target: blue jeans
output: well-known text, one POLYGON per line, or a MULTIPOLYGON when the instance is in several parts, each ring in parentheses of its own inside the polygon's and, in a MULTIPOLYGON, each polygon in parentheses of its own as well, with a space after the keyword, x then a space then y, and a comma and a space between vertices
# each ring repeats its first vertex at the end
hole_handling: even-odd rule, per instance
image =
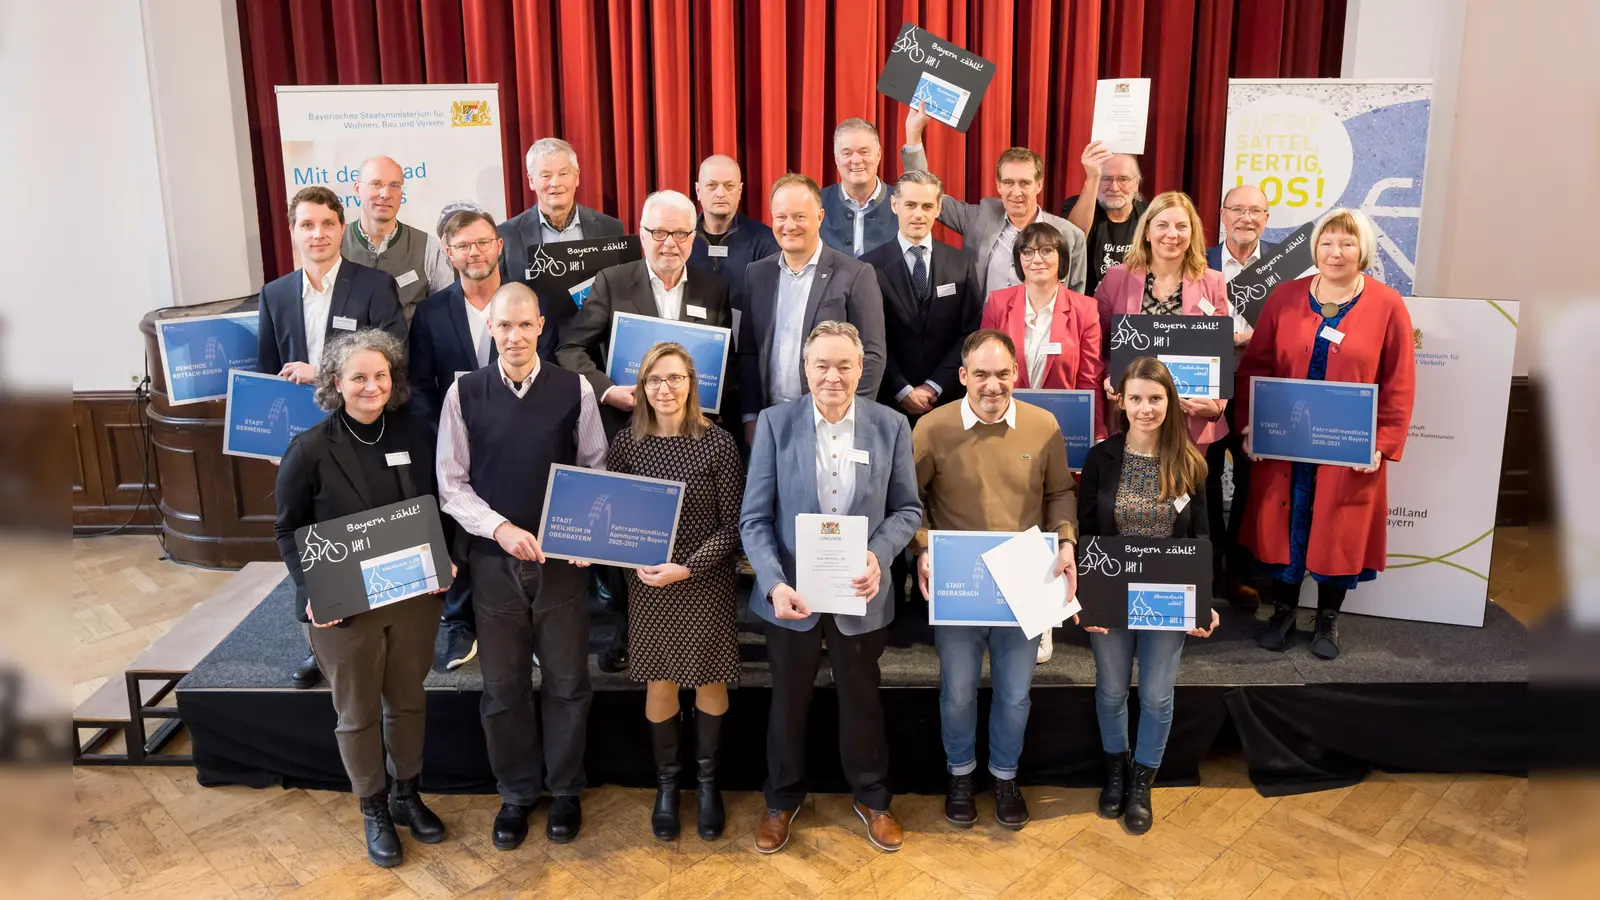
POLYGON ((1015 779, 1031 703, 1029 693, 1037 659, 1038 638, 1026 639, 1019 627, 936 626, 933 631, 940 664, 940 704, 942 737, 950 772, 954 775, 971 774, 976 768, 977 696, 985 647, 989 650, 992 697, 989 727, 989 772, 998 779, 1015 779))
POLYGON ((1135 655, 1138 659, 1140 716, 1134 762, 1152 768, 1159 768, 1170 732, 1174 711, 1175 684, 1186 634, 1181 631, 1118 629, 1105 634, 1090 633, 1091 643, 1096 666, 1095 696, 1103 749, 1107 753, 1123 753, 1129 751, 1128 716, 1128 699, 1135 655))

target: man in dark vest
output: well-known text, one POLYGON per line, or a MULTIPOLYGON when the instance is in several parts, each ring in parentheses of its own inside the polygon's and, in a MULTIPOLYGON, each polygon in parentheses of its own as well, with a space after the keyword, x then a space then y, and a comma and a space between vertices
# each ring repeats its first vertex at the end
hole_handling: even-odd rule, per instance
POLYGON ((561 844, 577 837, 582 823, 579 796, 585 784, 583 762, 591 688, 588 667, 589 623, 583 565, 546 559, 536 536, 552 464, 604 469, 606 442, 593 389, 581 376, 539 360, 536 350, 543 324, 537 297, 525 284, 509 283, 498 288, 490 305, 490 322, 499 361, 461 376, 447 389, 441 413, 437 458, 441 507, 472 536, 468 557, 473 579, 483 690, 481 713, 489 758, 503 805, 493 824, 494 847, 512 851, 526 839, 528 817, 540 798, 542 770, 552 797, 547 826, 547 839, 561 844), (534 653, 540 668, 542 719, 536 719, 531 679, 534 653))
POLYGON ((341 253, 345 258, 387 273, 395 279, 405 319, 409 322, 417 305, 428 295, 452 285, 454 272, 444 251, 428 232, 406 225, 398 220, 404 189, 404 169, 390 157, 372 157, 361 165, 357 188, 361 215, 346 228, 341 245, 341 253))

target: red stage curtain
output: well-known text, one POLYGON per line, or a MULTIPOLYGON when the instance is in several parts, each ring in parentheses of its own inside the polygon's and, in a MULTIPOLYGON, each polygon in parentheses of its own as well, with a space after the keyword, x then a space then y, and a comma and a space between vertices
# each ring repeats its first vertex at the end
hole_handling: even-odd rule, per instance
POLYGON ((1189 190, 1214 231, 1219 200, 1226 86, 1228 77, 1334 77, 1339 71, 1347 0, 341 0, 238 0, 265 269, 271 276, 290 270, 292 257, 284 221, 284 193, 274 85, 467 82, 500 84, 508 211, 519 212, 534 202, 521 165, 525 148, 540 136, 560 136, 576 145, 583 170, 578 199, 635 226, 644 195, 662 187, 689 192, 699 159, 726 152, 744 165, 746 212, 765 218, 767 185, 787 170, 806 172, 825 185, 836 182, 831 146, 832 125, 851 115, 873 120, 884 133, 886 181, 898 175, 904 108, 875 91, 878 71, 903 22, 913 22, 998 62, 998 71, 969 136, 933 125, 928 156, 952 195, 975 199, 993 190, 992 162, 1008 145, 1030 146, 1046 159, 1044 202, 1052 210, 1082 186, 1081 154, 1092 118, 1094 80, 1103 76, 1154 78, 1151 138, 1142 162, 1145 195, 1171 189, 1189 190))

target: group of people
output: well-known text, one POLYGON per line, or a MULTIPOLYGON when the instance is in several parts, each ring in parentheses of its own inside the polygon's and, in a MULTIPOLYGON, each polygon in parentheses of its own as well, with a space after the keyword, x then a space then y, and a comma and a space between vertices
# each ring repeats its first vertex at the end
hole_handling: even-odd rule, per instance
MULTIPOLYGON (((277 533, 312 649, 296 683, 331 682, 341 756, 363 810, 370 859, 385 867, 402 861, 397 824, 423 842, 441 840, 446 829, 419 797, 425 678, 443 617, 446 669, 477 657, 483 670, 482 723, 502 805, 492 828, 496 848, 517 848, 545 791, 549 841, 578 837, 590 688, 588 596, 596 581, 627 607, 626 667, 640 681, 659 784, 650 827, 664 841, 680 835, 679 788, 692 734, 698 835, 716 839, 726 823, 717 778, 729 684, 738 678, 736 567, 741 550, 754 574, 749 611, 764 623, 772 686, 759 852, 782 850, 806 795, 807 712, 825 646, 838 693, 841 761, 869 842, 891 852, 904 840, 891 806, 879 665, 894 617, 916 603, 907 580, 929 595, 929 530, 1050 531, 1059 539, 1055 570, 1075 589, 1078 536, 1210 537, 1222 548, 1220 592, 1244 604, 1257 577, 1274 605, 1257 641, 1280 652, 1292 642, 1302 581, 1318 584, 1312 653, 1338 656, 1337 613, 1345 594, 1383 568, 1386 462, 1400 459, 1411 413, 1412 328, 1397 294, 1363 273, 1375 251, 1372 227, 1358 211, 1332 211, 1311 237, 1318 274, 1279 285, 1253 327, 1237 317, 1238 385, 1232 402, 1181 397, 1167 368, 1153 356, 1107 371, 1109 322, 1122 313, 1234 316, 1225 283, 1260 255, 1268 202, 1257 188, 1238 186, 1223 199, 1224 242, 1208 248, 1197 208, 1179 191, 1141 200, 1137 159, 1087 147, 1084 190, 1057 217, 1042 209, 1043 160, 1027 148, 1007 149, 996 163, 995 195, 972 204, 944 194, 919 145, 929 117, 910 110, 901 177, 883 182, 878 131, 862 119, 845 120, 833 135, 839 183, 822 190, 809 176, 789 173, 770 186, 771 225, 741 215, 742 176, 734 159, 713 155, 699 166, 696 205, 674 190, 651 194, 639 215, 643 260, 602 270, 581 308, 557 311, 522 279, 534 244, 622 235, 621 222, 577 203, 578 154, 556 138, 535 142, 525 162, 537 205, 502 223, 469 204, 446 209, 435 242, 396 219, 403 179, 394 161, 377 157, 361 166, 361 219, 347 225, 337 196, 317 186, 296 193, 287 212, 302 267, 261 290, 262 369, 315 386, 329 419, 296 438, 279 467, 277 533), (293 537, 297 527, 436 492, 451 540, 456 579, 444 597, 417 597, 335 623, 312 621, 293 537), (683 482, 685 491, 671 560, 657 566, 608 572, 546 557, 536 536, 551 465, 574 465, 683 482), (1378 450, 1368 468, 1250 459, 1247 401, 1252 375, 1354 381, 1379 385, 1378 450), (620 311, 729 328, 735 337, 719 417, 702 413, 694 358, 679 344, 655 344, 631 385, 613 384, 603 368, 612 316, 620 311), (866 614, 813 613, 797 590, 795 516, 812 512, 868 518, 867 567, 853 583, 866 614), (1105 398, 1098 442, 1075 477, 1055 417, 1012 396, 1025 387, 1095 389, 1105 398), (935 222, 963 236, 964 250, 932 238, 935 222), (1224 463, 1234 469, 1232 505, 1219 496, 1224 463), (691 727, 678 703, 684 688, 695 691, 691 727)), ((996 823, 1016 830, 1030 819, 1017 779, 1034 669, 1051 654, 1049 636, 1028 640, 1017 626, 935 628, 950 823, 975 824, 979 684, 987 651, 991 689, 987 767, 996 823)), ((1090 629, 1106 775, 1099 811, 1138 835, 1152 827, 1150 793, 1169 733, 1184 632, 1090 629), (1127 696, 1137 658, 1141 716, 1130 741, 1127 696)), ((1220 618, 1206 603, 1189 635, 1208 638, 1220 618)))

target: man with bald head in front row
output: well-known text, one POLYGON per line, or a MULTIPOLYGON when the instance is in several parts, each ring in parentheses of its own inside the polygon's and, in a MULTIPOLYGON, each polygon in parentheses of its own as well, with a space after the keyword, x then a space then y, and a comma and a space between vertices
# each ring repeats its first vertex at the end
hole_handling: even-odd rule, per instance
POLYGON ((360 169, 357 188, 360 205, 360 217, 348 224, 341 245, 341 254, 347 259, 385 272, 395 279, 406 322, 410 321, 418 304, 430 294, 450 286, 455 281, 455 273, 441 245, 426 230, 408 226, 398 219, 404 192, 404 168, 386 155, 365 160, 360 169))

